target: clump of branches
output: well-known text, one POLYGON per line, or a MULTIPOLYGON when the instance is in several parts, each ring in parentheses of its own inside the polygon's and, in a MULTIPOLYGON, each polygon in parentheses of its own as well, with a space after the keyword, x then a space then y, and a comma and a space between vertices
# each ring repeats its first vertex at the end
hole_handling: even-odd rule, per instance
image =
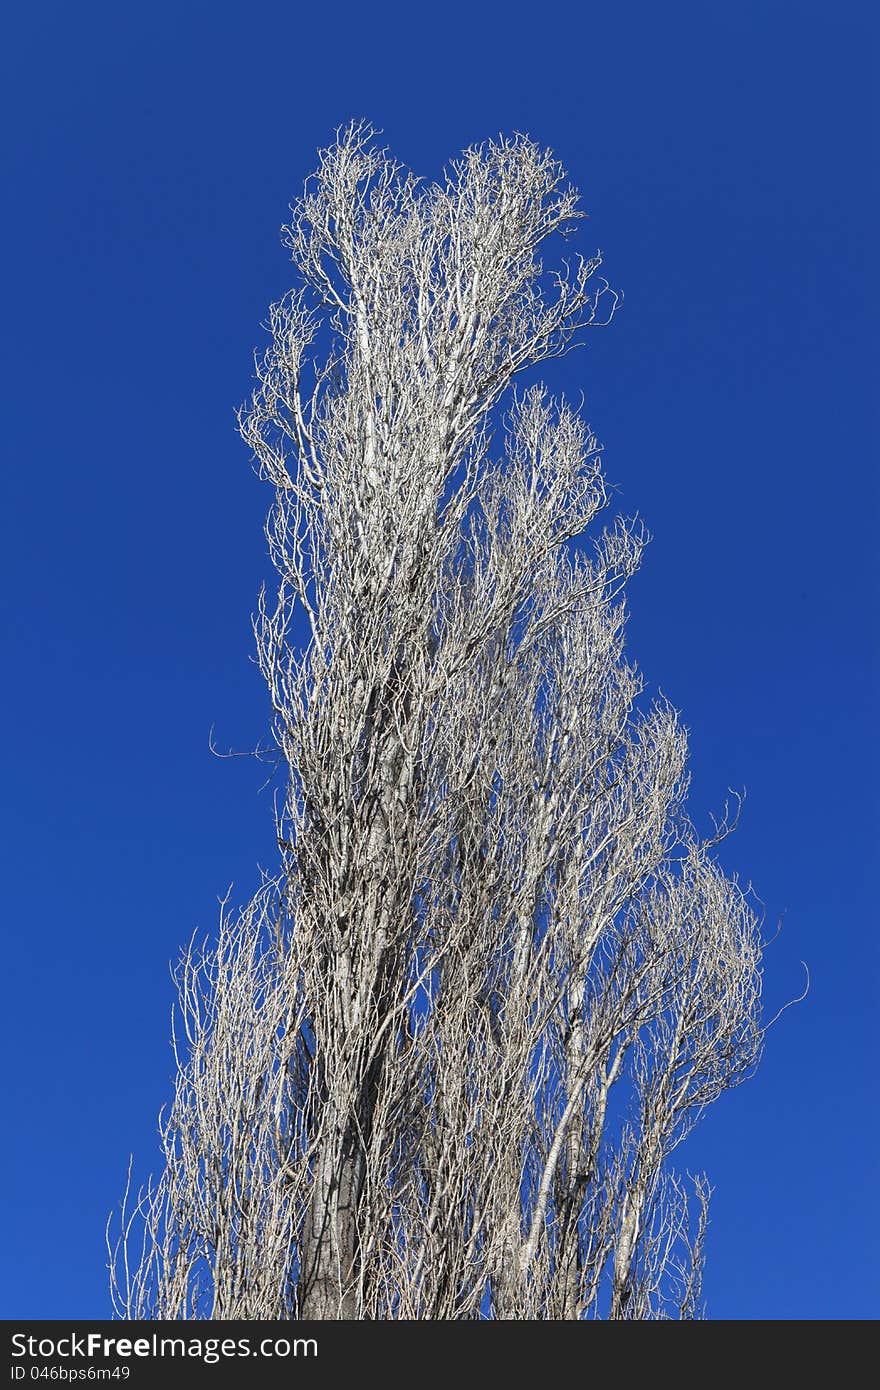
POLYGON ((705 840, 685 814, 687 737, 668 703, 646 700, 640 675, 624 656, 624 584, 637 568, 646 538, 636 522, 597 523, 608 502, 597 439, 577 411, 539 386, 516 389, 518 374, 569 349, 583 329, 609 321, 620 303, 593 256, 546 269, 539 256, 578 221, 578 200, 554 158, 520 135, 466 151, 439 183, 423 184, 380 149, 369 127, 352 124, 324 152, 284 231, 298 286, 270 309, 270 343, 239 425, 275 497, 266 528, 278 591, 261 600, 255 635, 287 778, 277 826, 280 868, 238 917, 223 911, 216 945, 182 957, 176 1095, 160 1126, 166 1161, 159 1180, 127 1203, 111 1260, 116 1313, 127 1318, 645 1318, 698 1316, 708 1183, 675 1173, 671 1156, 705 1108, 752 1070, 759 1055, 760 935, 745 894, 712 857, 727 824, 705 840))

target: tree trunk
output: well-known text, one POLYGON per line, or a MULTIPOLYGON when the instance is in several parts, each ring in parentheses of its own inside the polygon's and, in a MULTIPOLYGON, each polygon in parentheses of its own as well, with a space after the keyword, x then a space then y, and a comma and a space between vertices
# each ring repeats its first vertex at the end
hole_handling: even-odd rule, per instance
POLYGON ((316 1179, 303 1233, 300 1314, 303 1319, 324 1320, 354 1320, 358 1318, 357 1271, 358 1242, 357 1211, 363 1185, 364 1161, 362 1146, 353 1126, 343 1119, 332 1124, 327 1138, 316 1160, 316 1179))

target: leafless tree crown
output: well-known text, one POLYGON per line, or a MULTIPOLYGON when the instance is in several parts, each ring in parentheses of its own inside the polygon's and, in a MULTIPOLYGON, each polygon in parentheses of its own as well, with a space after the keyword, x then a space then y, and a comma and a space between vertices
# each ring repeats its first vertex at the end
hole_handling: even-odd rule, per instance
POLYGON ((277 826, 281 867, 240 914, 223 910, 216 944, 182 957, 176 1094, 160 1125, 166 1161, 161 1177, 123 1207, 123 1233, 111 1245, 115 1310, 124 1318, 645 1318, 698 1316, 708 1183, 675 1174, 670 1156, 708 1105, 751 1070, 759 1054, 760 939, 752 909, 685 816, 687 739, 670 705, 645 700, 641 678, 624 656, 623 586, 638 564, 645 537, 636 523, 595 524, 607 503, 598 442, 580 414, 540 386, 514 387, 517 374, 567 350, 583 327, 609 321, 619 303, 594 257, 547 269, 538 256, 577 224, 577 199, 553 157, 519 135, 467 151, 437 184, 423 184, 379 148, 369 127, 352 124, 324 152, 284 231, 298 286, 270 309, 271 339, 239 426, 275 496, 266 528, 278 591, 260 604, 255 633, 287 779, 277 826))

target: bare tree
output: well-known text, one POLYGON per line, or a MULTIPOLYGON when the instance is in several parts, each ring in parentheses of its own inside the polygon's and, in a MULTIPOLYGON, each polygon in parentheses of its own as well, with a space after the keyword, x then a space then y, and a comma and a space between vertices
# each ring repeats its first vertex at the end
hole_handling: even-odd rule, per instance
POLYGON ((326 150, 284 230, 299 286, 270 309, 271 342, 239 425, 275 495, 267 530, 278 595, 261 601, 255 634, 287 778, 277 827, 281 868, 238 917, 223 912, 217 944, 185 952, 178 977, 183 1025, 176 1095, 162 1122, 165 1172, 123 1209, 123 1232, 111 1248, 115 1305, 120 1316, 283 1318, 641 1318, 698 1316, 708 1183, 673 1173, 669 1158, 708 1104, 750 1071, 759 1055, 760 938, 745 895, 712 858, 726 821, 705 841, 686 818, 686 738, 672 707, 645 697, 641 678, 624 656, 623 585, 638 565, 645 538, 635 522, 593 526, 607 504, 597 439, 577 412, 536 385, 515 389, 517 374, 569 349, 583 328, 609 321, 619 304, 595 257, 545 270, 540 248, 576 227, 577 198, 552 156, 520 136, 466 151, 438 184, 423 184, 378 148, 370 128, 353 124, 326 150))

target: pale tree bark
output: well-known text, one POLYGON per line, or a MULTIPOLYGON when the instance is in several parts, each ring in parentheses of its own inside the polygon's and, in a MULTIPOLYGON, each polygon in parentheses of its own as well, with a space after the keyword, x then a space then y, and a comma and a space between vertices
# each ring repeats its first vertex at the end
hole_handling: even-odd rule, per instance
POLYGON ((518 374, 569 349, 585 327, 609 322, 619 304, 593 256, 550 273, 539 258, 577 226, 577 199, 552 157, 521 136, 467 151, 437 184, 422 184, 379 149, 369 127, 349 126, 323 154, 285 230, 298 285, 270 311, 271 340, 240 428, 275 496, 266 531, 279 589, 261 602, 255 630, 286 787, 278 819, 279 871, 238 918, 223 917, 217 948, 184 955, 179 982, 188 1045, 178 1050, 178 1091, 162 1126, 166 1171, 126 1209, 114 1259, 116 1310, 126 1317, 549 1318, 698 1316, 708 1185, 676 1177, 668 1160, 704 1107, 750 1071, 759 1056, 760 940, 747 898, 712 857, 720 833, 702 841, 685 815, 687 740, 672 708, 646 699, 641 678, 624 657, 624 584, 638 566, 645 536, 633 521, 596 526, 608 500, 597 439, 577 411, 539 386, 514 389, 518 374))

